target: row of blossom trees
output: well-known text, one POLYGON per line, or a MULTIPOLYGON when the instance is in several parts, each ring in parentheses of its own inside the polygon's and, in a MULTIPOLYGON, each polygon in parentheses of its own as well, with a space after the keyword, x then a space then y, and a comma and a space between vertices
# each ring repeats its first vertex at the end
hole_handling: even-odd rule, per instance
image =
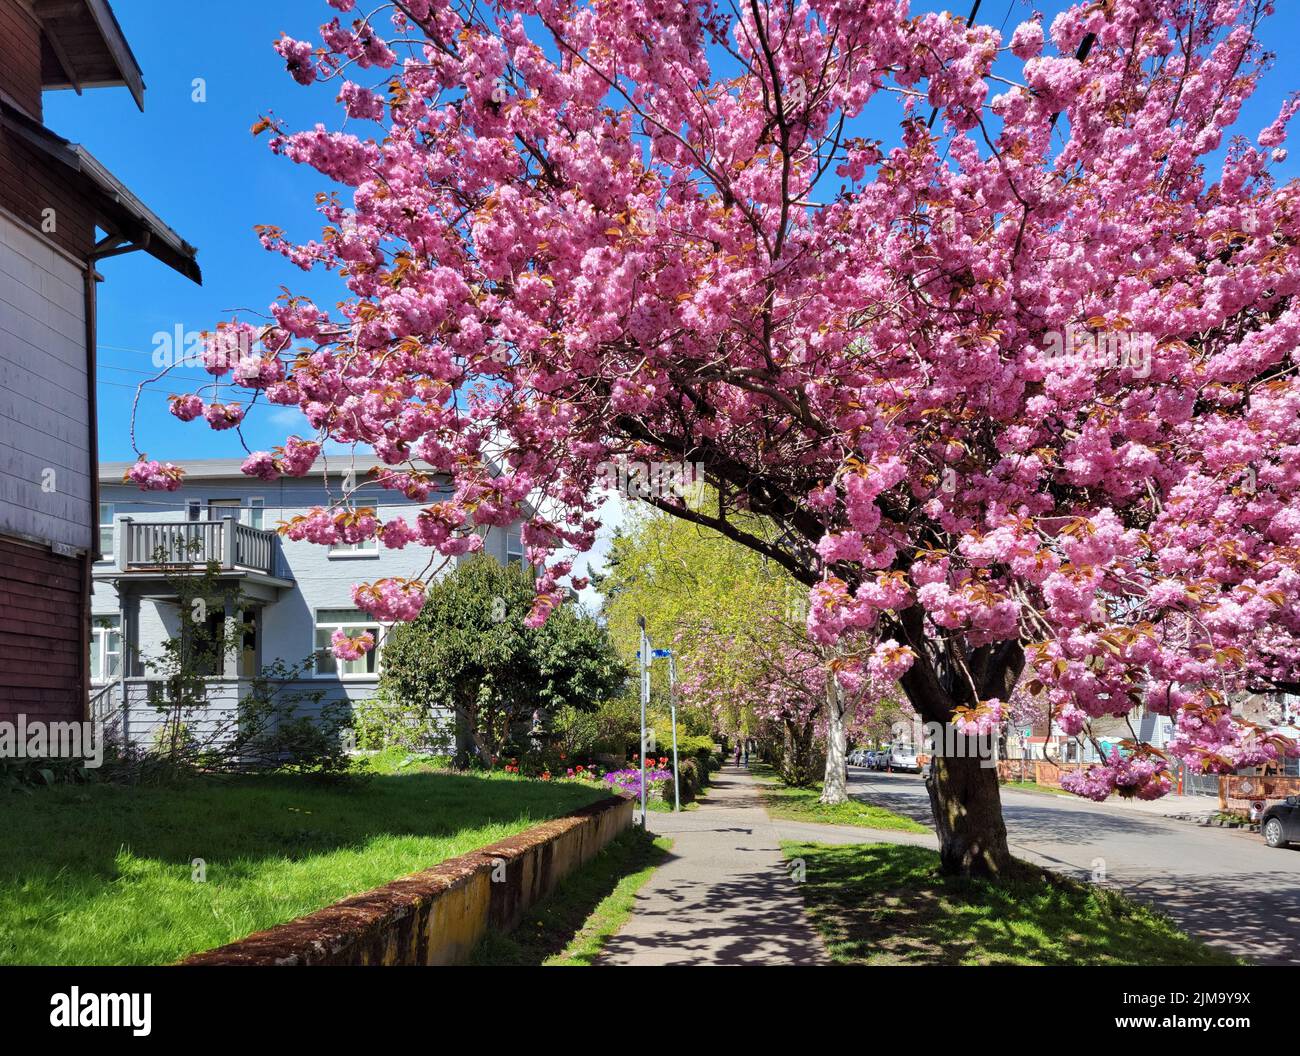
MULTIPOLYGON (((363 538, 457 554, 476 547, 475 529, 529 512, 528 552, 542 567, 532 621, 543 621, 572 576, 571 552, 591 546, 610 464, 620 459, 698 464, 721 500, 707 512, 665 493, 645 501, 751 548, 811 589, 808 641, 881 663, 925 721, 982 723, 1001 714, 1023 675, 1067 731, 1143 706, 1175 720, 1170 755, 1216 773, 1276 757, 1282 742, 1232 716, 1233 692, 1300 688, 1300 385, 1297 378, 1300 187, 1276 181, 1295 98, 1265 127, 1232 131, 1267 59, 1258 38, 1269 0, 1079 0, 1049 23, 1033 17, 1010 32, 945 14, 912 14, 907 0, 748 0, 732 7, 705 0, 401 0, 373 16, 336 0, 318 45, 286 36, 277 46, 299 83, 329 82, 349 120, 345 131, 294 130, 267 116, 271 149, 344 187, 319 199, 325 232, 305 242, 267 225, 261 240, 299 265, 336 272, 347 290, 339 307, 285 294, 264 324, 228 323, 208 343, 212 386, 174 401, 177 415, 236 429, 245 410, 219 387, 302 410, 317 436, 249 456, 247 471, 267 478, 309 471, 323 438, 371 448, 392 467, 387 486, 432 500, 427 465, 454 487, 410 521, 353 509, 348 494, 289 529, 316 542, 363 538), (886 114, 900 131, 889 145, 862 136, 868 116, 886 114), (752 515, 781 527, 775 538, 753 532, 752 515)), ((945 869, 999 875, 1010 865, 995 774, 972 759, 938 757, 929 783, 945 869)), ((1094 772, 1088 792, 1162 793, 1169 758, 1139 744, 1094 772)), ((357 598, 379 617, 409 618, 419 590, 380 587, 357 598)), ((181 470, 144 458, 131 475, 146 487, 176 487, 181 470)))
MULTIPOLYGON (((880 659, 868 648, 863 655, 851 651, 849 641, 830 647, 810 640, 805 630, 809 591, 778 564, 721 534, 661 512, 634 514, 614 540, 599 587, 606 598, 604 613, 629 658, 638 646, 637 618, 644 614, 657 644, 671 647, 678 661, 680 702, 705 713, 710 728, 735 737, 757 735, 771 746, 786 782, 804 786, 815 780, 814 761, 825 755, 823 798, 829 803, 847 799, 846 747, 873 718, 876 703, 896 687, 886 671, 878 681, 866 672, 879 669, 880 659)), ((752 516, 741 520, 755 534, 773 536, 777 527, 752 516)), ((692 509, 707 511, 716 505, 716 495, 705 494, 692 503, 692 509)))

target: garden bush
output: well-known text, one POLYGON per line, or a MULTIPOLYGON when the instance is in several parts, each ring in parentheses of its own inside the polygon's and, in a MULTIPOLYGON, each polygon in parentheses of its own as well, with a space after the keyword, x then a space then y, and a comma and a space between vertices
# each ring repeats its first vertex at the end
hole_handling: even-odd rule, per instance
POLYGON ((570 758, 580 760, 590 757, 595 750, 600 739, 601 732, 599 719, 597 715, 570 705, 566 705, 557 710, 553 718, 552 727, 554 744, 570 758))
POLYGON ((358 700, 353 703, 353 718, 357 748, 368 750, 399 749, 408 753, 431 752, 445 752, 454 748, 454 719, 431 712, 423 704, 391 700, 382 686, 380 692, 373 697, 358 700))

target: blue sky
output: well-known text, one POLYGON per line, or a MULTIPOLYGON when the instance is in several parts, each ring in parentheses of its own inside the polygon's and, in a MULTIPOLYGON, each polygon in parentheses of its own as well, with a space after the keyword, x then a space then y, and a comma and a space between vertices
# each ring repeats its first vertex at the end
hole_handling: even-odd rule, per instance
MULTIPOLYGON (((336 13, 321 0, 225 0, 221 3, 176 3, 171 0, 116 0, 113 7, 143 70, 147 86, 145 113, 138 113, 126 89, 95 89, 78 98, 70 92, 47 93, 45 121, 54 131, 86 147, 188 241, 197 246, 205 284, 199 288, 140 252, 104 261, 100 294, 98 383, 101 457, 106 460, 132 459, 129 430, 135 387, 156 371, 151 362, 156 332, 201 331, 240 308, 262 313, 283 285, 332 305, 342 289, 330 276, 307 274, 260 247, 252 230, 256 223, 275 223, 304 240, 320 233, 313 197, 329 183, 313 171, 275 157, 248 130, 261 113, 271 109, 295 129, 320 121, 334 129, 342 116, 328 87, 301 88, 292 81, 271 45, 280 33, 315 40, 315 28, 336 13), (205 102, 193 101, 195 78, 202 78, 205 102)), ((189 388, 180 381, 152 386, 141 397, 136 433, 140 448, 152 457, 184 463, 187 459, 241 455, 243 449, 234 433, 215 433, 202 423, 181 424, 166 413, 166 394, 189 388)), ((1266 77, 1238 127, 1251 135, 1272 120, 1285 94, 1300 87, 1300 79, 1284 57, 1266 77)), ((245 439, 251 448, 268 447, 306 426, 295 410, 259 406, 246 422, 245 439)), ((1065 6, 1059 2, 1031 5, 1024 0, 983 0, 978 20, 1011 30, 1035 5, 1051 14, 1065 6)), ((1280 13, 1265 27, 1265 44, 1284 55, 1300 31, 1300 3, 1282 0, 1280 13)), ((898 108, 891 102, 873 109, 861 134, 896 142, 898 108)), ((912 9, 970 11, 968 0, 914 3, 912 9)), ((1300 175, 1300 152, 1282 169, 1285 176, 1300 175)), ((187 370, 173 376, 206 379, 200 371, 187 370)))

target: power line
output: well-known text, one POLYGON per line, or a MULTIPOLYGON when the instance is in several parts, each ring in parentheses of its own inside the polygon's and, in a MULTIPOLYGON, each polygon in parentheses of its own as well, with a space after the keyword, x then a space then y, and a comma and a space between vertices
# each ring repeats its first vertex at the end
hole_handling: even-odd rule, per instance
MULTIPOLYGON (((150 371, 108 363, 98 362, 97 367, 104 369, 109 369, 139 374, 149 376, 154 376, 158 374, 158 370, 150 371)), ((187 377, 182 377, 181 380, 206 380, 203 378, 197 377, 193 378, 187 377)), ((213 376, 208 375, 209 378, 213 376)))
MULTIPOLYGON (((966 22, 966 29, 971 28, 981 5, 982 0, 975 0, 970 14, 966 22)), ((932 128, 938 112, 939 107, 934 107, 927 123, 927 130, 932 128)))

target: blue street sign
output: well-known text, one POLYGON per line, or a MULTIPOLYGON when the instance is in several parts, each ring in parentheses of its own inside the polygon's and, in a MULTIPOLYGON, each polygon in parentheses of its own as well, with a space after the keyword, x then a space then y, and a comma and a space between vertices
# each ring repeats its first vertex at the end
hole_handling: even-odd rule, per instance
MULTIPOLYGON (((672 654, 671 650, 655 648, 651 650, 651 659, 661 659, 670 658, 672 654)), ((641 660, 641 654, 639 649, 635 656, 637 660, 641 660)))

